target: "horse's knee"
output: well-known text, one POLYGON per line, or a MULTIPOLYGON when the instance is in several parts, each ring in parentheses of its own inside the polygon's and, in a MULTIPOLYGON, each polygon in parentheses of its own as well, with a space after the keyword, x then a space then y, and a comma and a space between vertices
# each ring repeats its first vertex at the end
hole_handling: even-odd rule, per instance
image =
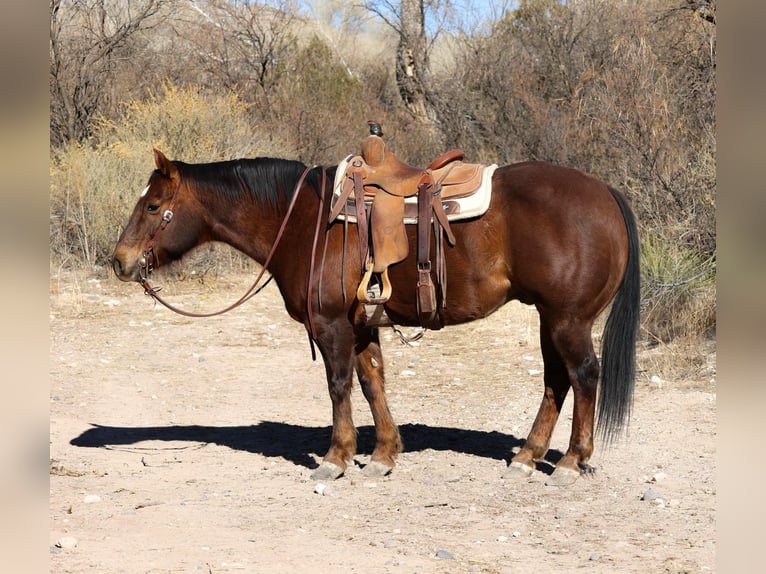
POLYGON ((327 380, 328 384, 328 390, 331 398, 334 404, 346 400, 350 395, 352 384, 352 378, 350 372, 348 373, 335 373, 329 376, 327 380))

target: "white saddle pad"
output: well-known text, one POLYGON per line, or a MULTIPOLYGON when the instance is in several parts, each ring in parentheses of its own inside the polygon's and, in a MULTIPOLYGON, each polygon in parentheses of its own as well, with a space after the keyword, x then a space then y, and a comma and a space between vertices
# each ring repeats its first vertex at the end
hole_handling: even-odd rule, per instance
MULTIPOLYGON (((455 202, 460 206, 456 213, 447 213, 447 220, 452 221, 476 217, 484 214, 490 205, 492 186, 492 175, 497 168, 497 164, 492 164, 483 169, 481 186, 477 192, 467 197, 461 198, 451 198, 447 201, 455 202)), ((338 165, 334 182, 332 206, 334 206, 340 197, 345 172, 349 159, 354 155, 350 155, 343 160, 338 165)), ((341 212, 338 217, 339 221, 346 219, 350 222, 356 222, 356 214, 352 213, 345 214, 341 212)), ((403 221, 407 224, 417 224, 417 217, 405 217, 403 221)), ((405 198, 405 203, 417 204, 417 195, 405 198)))

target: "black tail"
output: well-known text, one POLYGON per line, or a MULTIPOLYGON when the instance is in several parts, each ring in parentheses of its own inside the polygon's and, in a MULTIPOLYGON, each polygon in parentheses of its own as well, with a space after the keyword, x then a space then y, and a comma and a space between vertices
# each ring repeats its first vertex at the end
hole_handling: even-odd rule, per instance
POLYGON ((611 192, 621 209, 628 235, 628 256, 625 274, 615 297, 603 332, 601 346, 601 381, 598 408, 598 432, 607 444, 618 435, 630 417, 636 369, 635 365, 637 336, 639 327, 640 295, 639 243, 637 228, 634 215, 623 194, 610 188, 611 192))

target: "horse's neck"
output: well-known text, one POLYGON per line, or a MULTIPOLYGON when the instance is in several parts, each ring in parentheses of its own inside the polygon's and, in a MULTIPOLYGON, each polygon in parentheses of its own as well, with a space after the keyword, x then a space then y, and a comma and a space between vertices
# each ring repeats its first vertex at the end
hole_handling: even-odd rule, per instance
MULTIPOLYGON (((211 223, 211 239, 225 243, 244 253, 263 265, 281 231, 281 244, 288 240, 292 244, 305 234, 308 220, 304 217, 307 206, 306 197, 300 197, 287 223, 285 221, 290 199, 284 198, 277 207, 265 199, 259 199, 244 195, 238 199, 232 199, 224 205, 217 204, 214 209, 206 205, 211 223)), ((302 194, 309 195, 305 190, 302 194)))

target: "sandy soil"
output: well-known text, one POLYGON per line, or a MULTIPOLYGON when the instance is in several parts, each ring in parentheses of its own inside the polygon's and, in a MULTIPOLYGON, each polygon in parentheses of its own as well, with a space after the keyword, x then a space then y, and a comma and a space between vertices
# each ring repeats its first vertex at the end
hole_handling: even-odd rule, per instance
MULTIPOLYGON (((535 311, 513 302, 486 320, 427 334, 417 347, 404 346, 390 329, 382 330, 390 405, 406 446, 392 474, 376 481, 363 478, 360 467, 368 461, 373 444, 372 419, 360 391, 355 389, 355 420, 360 432, 358 465, 332 484, 320 484, 308 478, 329 444, 331 412, 321 361, 313 362, 303 327, 288 318, 277 290, 270 286, 245 306, 220 317, 190 320, 152 304, 137 285, 122 284, 104 273, 93 277, 53 276, 50 291, 50 564, 56 573, 222 573, 226 572, 535 573, 549 572, 690 573, 715 571, 716 404, 714 344, 703 361, 686 361, 676 348, 642 349, 632 423, 624 441, 605 450, 598 442, 592 462, 599 472, 566 488, 544 486, 552 467, 543 463, 529 480, 510 481, 501 477, 513 449, 522 443, 536 413, 543 389, 535 311)), ((164 295, 194 310, 214 310, 234 301, 250 282, 246 276, 204 285, 196 281, 167 282, 164 295)), ((572 405, 567 401, 547 458, 554 464, 567 446, 572 405)))

